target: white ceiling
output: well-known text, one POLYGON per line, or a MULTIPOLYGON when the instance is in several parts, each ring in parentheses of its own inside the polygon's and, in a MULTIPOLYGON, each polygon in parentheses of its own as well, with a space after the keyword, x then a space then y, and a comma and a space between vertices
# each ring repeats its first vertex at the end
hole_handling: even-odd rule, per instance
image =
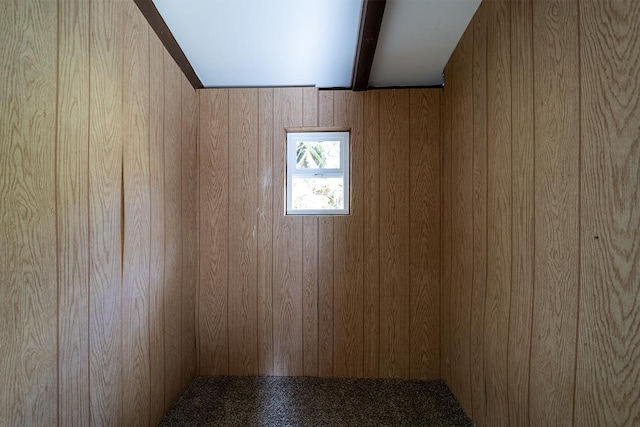
MULTIPOLYGON (((205 87, 317 86, 321 88, 350 87, 359 28, 362 0, 152 0, 205 87)), ((442 71, 481 0, 387 0, 382 26, 370 78, 370 86, 413 86, 442 84, 442 71)))
POLYGON ((345 87, 350 86, 362 4, 362 0, 154 0, 155 5, 205 87, 296 86, 345 87))
POLYGON ((443 84, 442 73, 450 57, 482 0, 387 0, 386 6, 369 82, 369 87, 400 86, 430 86, 443 84))

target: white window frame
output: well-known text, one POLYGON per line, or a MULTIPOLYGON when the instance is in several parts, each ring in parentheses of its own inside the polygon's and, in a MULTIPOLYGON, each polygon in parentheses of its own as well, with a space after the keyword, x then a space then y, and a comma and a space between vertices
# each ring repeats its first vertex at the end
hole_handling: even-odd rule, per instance
POLYGON ((350 164, 349 155, 350 136, 349 131, 318 131, 314 132, 287 132, 286 183, 286 215, 349 215, 350 190, 349 169, 350 164), (292 206, 292 186, 294 177, 310 177, 343 178, 344 204, 344 209, 294 209, 292 206), (296 155, 297 143, 301 141, 340 141, 340 168, 304 169, 296 169, 297 156, 296 155))

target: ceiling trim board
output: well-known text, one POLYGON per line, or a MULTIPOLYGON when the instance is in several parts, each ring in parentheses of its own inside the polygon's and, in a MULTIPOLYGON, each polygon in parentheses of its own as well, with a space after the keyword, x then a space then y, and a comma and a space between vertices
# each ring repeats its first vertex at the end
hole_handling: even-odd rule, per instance
POLYGON ((204 87, 184 53, 178 44, 170 30, 154 4, 152 0, 133 0, 168 52, 177 64, 193 87, 195 89, 200 89, 204 87))
POLYGON ((444 84, 438 84, 436 85, 422 85, 400 86, 371 86, 366 89, 368 90, 390 90, 413 89, 444 89, 444 84))
MULTIPOLYGON (((317 88, 313 85, 249 85, 227 86, 219 86, 204 86, 200 89, 272 89, 295 88, 317 88)), ((318 88, 319 90, 323 90, 322 88, 318 88)))
POLYGON ((340 91, 344 90, 351 91, 353 90, 352 87, 318 87, 318 90, 321 91, 340 91))
POLYGON ((355 91, 362 91, 368 88, 369 79, 380 32, 384 11, 386 4, 386 0, 364 0, 362 10, 358 40, 356 51, 356 56, 352 81, 353 81, 352 89, 355 91))

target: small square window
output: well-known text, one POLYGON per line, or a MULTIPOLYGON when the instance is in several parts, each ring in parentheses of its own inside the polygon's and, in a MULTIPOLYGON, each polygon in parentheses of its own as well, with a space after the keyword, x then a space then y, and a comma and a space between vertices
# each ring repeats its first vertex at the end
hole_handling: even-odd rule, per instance
POLYGON ((349 213, 349 132, 306 132, 294 133, 287 133, 287 151, 286 214, 321 215, 344 215, 349 213))

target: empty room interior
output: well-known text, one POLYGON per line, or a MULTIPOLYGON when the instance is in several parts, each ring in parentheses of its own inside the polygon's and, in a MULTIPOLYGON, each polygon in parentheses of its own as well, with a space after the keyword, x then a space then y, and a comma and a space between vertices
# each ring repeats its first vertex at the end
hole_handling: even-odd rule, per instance
MULTIPOLYGON (((0 426, 156 426, 197 378, 398 380, 397 384, 438 380, 477 426, 640 426, 640 2, 634 0, 246 0, 236 1, 102 0, 3 0, 0 33, 0 426), (324 11, 330 4, 344 10, 324 11)), ((289 425, 312 425, 301 411, 289 425)))

